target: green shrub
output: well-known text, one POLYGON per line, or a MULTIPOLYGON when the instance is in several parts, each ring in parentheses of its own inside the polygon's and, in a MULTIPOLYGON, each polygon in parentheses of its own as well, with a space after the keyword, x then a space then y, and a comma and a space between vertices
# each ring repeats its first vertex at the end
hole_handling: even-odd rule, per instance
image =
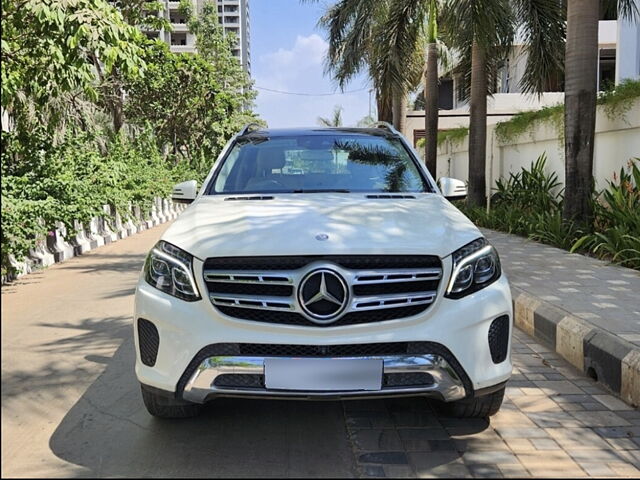
POLYGON ((640 176, 639 159, 631 160, 627 170, 623 169, 610 181, 605 189, 594 196, 594 223, 592 232, 581 231, 575 224, 568 224, 562 220, 562 190, 556 174, 545 172, 546 157, 543 153, 529 168, 510 175, 508 179, 498 179, 491 200, 490 212, 483 208, 468 208, 464 202, 459 202, 458 207, 477 225, 484 227, 521 235, 574 252, 586 253, 628 267, 640 269, 640 176))
POLYGON ((210 167, 203 158, 197 168, 186 161, 175 162, 162 157, 151 134, 144 132, 131 141, 123 136, 117 136, 105 145, 100 145, 96 136, 85 134, 70 134, 63 143, 53 146, 41 140, 47 137, 36 132, 29 142, 16 139, 12 133, 2 132, 2 271, 5 275, 10 269, 7 256, 12 254, 21 259, 34 245, 36 237, 45 235, 54 229, 55 221, 62 221, 70 235, 74 235, 74 219, 86 225, 92 217, 104 216, 103 205, 115 207, 126 220, 130 203, 148 210, 154 196, 167 197, 175 183, 194 178, 201 180, 204 169, 210 167))

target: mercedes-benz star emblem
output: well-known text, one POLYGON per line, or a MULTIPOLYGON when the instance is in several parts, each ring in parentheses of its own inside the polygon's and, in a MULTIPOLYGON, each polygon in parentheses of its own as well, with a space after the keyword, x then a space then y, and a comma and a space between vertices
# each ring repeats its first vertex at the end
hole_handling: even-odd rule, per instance
POLYGON ((326 269, 318 269, 311 272, 302 280, 298 292, 299 301, 303 310, 311 320, 317 323, 329 323, 337 318, 344 310, 348 301, 348 288, 343 278, 337 273, 332 270, 326 269))
POLYGON ((320 233, 316 235, 315 238, 320 241, 326 241, 329 237, 329 235, 325 233, 320 233))

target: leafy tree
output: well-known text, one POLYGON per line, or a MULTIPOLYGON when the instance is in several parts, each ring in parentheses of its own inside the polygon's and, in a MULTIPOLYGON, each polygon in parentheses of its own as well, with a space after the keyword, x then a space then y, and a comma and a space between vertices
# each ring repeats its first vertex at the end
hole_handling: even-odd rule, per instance
POLYGON ((139 31, 125 22, 121 14, 104 0, 8 0, 2 3, 2 105, 17 124, 24 122, 31 125, 44 124, 51 128, 58 126, 76 105, 72 102, 55 102, 66 94, 68 99, 81 96, 95 103, 99 95, 98 78, 94 69, 96 58, 106 74, 116 68, 128 75, 136 75, 144 66, 139 57, 140 49, 137 41, 141 35, 139 31))

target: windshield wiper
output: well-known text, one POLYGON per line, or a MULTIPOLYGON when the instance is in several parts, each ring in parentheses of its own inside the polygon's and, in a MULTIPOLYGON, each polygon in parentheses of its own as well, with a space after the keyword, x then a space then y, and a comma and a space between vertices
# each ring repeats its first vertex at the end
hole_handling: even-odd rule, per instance
POLYGON ((293 193, 325 193, 329 192, 346 193, 351 193, 351 191, 347 189, 297 189, 290 192, 293 193))

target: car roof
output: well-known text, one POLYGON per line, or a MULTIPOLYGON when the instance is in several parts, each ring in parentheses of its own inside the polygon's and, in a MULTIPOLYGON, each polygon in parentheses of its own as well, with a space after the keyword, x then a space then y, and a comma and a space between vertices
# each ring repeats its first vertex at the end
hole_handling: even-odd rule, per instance
POLYGON ((248 136, 254 135, 271 137, 308 136, 317 136, 342 134, 368 136, 382 136, 389 137, 396 136, 396 134, 384 128, 361 128, 339 127, 305 127, 300 128, 261 128, 253 130, 246 134, 248 136))

